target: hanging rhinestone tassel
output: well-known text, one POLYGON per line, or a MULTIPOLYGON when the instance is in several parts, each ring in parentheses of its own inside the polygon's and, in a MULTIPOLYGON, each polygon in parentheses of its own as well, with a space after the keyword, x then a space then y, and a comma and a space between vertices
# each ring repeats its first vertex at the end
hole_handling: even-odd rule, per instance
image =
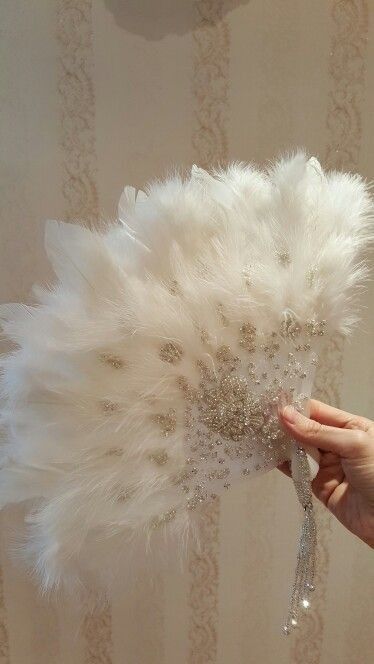
POLYGON ((304 516, 299 543, 295 576, 287 619, 283 627, 284 634, 288 635, 298 624, 300 610, 310 608, 310 595, 314 589, 314 584, 316 549, 316 528, 313 505, 309 465, 307 455, 304 449, 297 445, 293 473, 293 481, 299 501, 304 511, 304 516))

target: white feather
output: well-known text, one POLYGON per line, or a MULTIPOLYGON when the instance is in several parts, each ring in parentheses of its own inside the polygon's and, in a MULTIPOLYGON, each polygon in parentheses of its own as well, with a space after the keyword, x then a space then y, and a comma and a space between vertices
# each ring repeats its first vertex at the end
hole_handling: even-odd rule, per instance
POLYGON ((300 153, 276 163, 267 173, 240 162, 209 174, 194 165, 190 178, 175 177, 148 186, 145 193, 126 186, 119 205, 119 223, 104 233, 50 221, 46 229, 46 249, 58 279, 54 289, 39 292, 36 306, 3 305, 0 312, 4 332, 19 348, 2 359, 2 424, 6 433, 0 472, 0 505, 27 500, 28 516, 22 554, 38 576, 44 589, 59 586, 74 588, 98 583, 106 588, 123 576, 129 580, 151 560, 181 557, 192 537, 198 540, 199 510, 185 510, 185 499, 173 480, 185 463, 186 449, 182 419, 186 402, 174 382, 181 373, 193 384, 197 382, 195 360, 201 358, 215 371, 214 352, 202 346, 201 329, 208 331, 214 348, 223 342, 235 347, 238 327, 249 320, 263 333, 276 328, 291 313, 299 322, 326 319, 329 333, 348 333, 357 320, 357 291, 367 271, 359 256, 371 238, 373 205, 366 184, 360 176, 323 172, 318 162, 300 153), (165 441, 152 415, 174 409, 178 424, 165 441), (178 366, 160 360, 160 346, 170 340, 183 347, 183 356, 178 366), (175 508, 177 516, 161 528, 152 528, 152 519, 175 508), (168 461, 163 466, 150 462, 150 455, 167 446, 168 461), (218 306, 225 313, 225 325, 217 313, 218 306), (289 255, 285 265, 278 259, 281 253, 289 255))

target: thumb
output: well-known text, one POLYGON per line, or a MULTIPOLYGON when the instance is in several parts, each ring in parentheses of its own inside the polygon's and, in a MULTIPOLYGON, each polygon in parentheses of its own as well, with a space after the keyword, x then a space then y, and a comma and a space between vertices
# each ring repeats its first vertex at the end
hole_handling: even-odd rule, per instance
POLYGON ((339 456, 347 458, 352 458, 362 453, 364 445, 367 441, 365 432, 357 429, 347 429, 330 426, 323 424, 311 419, 300 413, 293 407, 288 404, 280 413, 280 421, 289 434, 303 446, 309 446, 334 453, 339 456))

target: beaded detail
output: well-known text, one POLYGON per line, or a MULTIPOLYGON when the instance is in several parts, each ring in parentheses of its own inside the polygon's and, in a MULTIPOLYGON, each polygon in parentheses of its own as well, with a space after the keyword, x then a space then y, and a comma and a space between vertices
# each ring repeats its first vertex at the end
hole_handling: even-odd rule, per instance
MULTIPOLYGON (((173 481, 181 487, 189 509, 194 509, 200 504, 226 489, 236 477, 244 477, 260 469, 277 465, 290 457, 291 441, 279 424, 278 406, 293 402, 297 407, 309 391, 317 359, 308 340, 310 336, 321 336, 325 331, 325 321, 308 320, 302 325, 291 312, 286 312, 277 330, 264 332, 257 330, 255 325, 249 321, 235 327, 229 321, 221 306, 216 311, 224 328, 236 329, 236 342, 215 345, 209 340, 209 353, 204 353, 198 358, 187 358, 188 364, 197 367, 196 379, 182 375, 175 377, 176 385, 183 397, 185 406, 180 428, 185 440, 185 467, 173 481)), ((153 417, 165 438, 175 432, 177 424, 176 410, 171 409, 166 413, 159 413, 153 417)), ((169 356, 181 356, 175 350, 179 345, 174 343, 169 356)), ((162 454, 158 461, 160 466, 168 458, 162 454)), ((153 462, 157 463, 155 456, 151 454, 153 462)), ((202 336, 202 345, 207 340, 202 336)))
POLYGON ((183 350, 180 345, 173 342, 167 342, 161 347, 160 352, 160 358, 165 362, 172 364, 178 363, 183 354, 183 350))
MULTIPOLYGON (((185 452, 185 466, 172 478, 172 482, 181 492, 185 509, 195 510, 207 501, 213 500, 221 493, 229 489, 233 482, 266 468, 272 468, 290 458, 294 444, 280 426, 278 416, 278 407, 291 403, 300 410, 310 393, 317 357, 309 341, 312 337, 314 350, 318 346, 317 341, 326 332, 326 320, 309 319, 302 324, 291 311, 286 311, 277 330, 259 331, 250 320, 238 325, 232 324, 222 306, 218 304, 217 311, 223 330, 221 343, 214 342, 197 324, 202 345, 200 357, 186 358, 189 367, 195 367, 195 378, 181 374, 174 377, 176 388, 183 397, 184 413, 178 427, 184 438, 185 452)), ((314 576, 316 536, 307 456, 301 448, 297 448, 296 460, 299 479, 294 481, 299 501, 305 510, 289 613, 282 631, 287 634, 297 625, 299 610, 309 608, 314 576)), ((164 438, 173 434, 177 427, 177 413, 174 409, 152 416, 164 438)), ((170 342, 161 347, 160 358, 173 365, 179 362, 184 352, 178 343, 170 342)), ((176 517, 181 506, 153 518, 149 526, 158 528, 176 517)), ((160 466, 167 464, 170 455, 162 449, 149 456, 150 460, 160 466)))
POLYGON ((103 363, 108 365, 116 369, 122 369, 124 366, 124 361, 119 357, 111 354, 105 353, 100 354, 100 358, 103 363))

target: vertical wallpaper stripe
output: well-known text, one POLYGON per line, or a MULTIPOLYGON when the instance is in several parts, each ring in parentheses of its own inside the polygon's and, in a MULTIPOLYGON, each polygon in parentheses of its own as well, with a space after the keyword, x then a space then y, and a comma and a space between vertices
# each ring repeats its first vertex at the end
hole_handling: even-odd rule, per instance
MULTIPOLYGON (((65 204, 64 220, 80 220, 87 223, 97 221, 99 213, 99 207, 97 187, 97 161, 95 143, 95 100, 93 80, 92 9, 92 0, 57 0, 57 39, 59 47, 59 56, 58 90, 61 118, 61 143, 63 166, 63 196, 65 204)), ((83 633, 86 643, 85 664, 112 664, 112 644, 111 611, 107 608, 95 614, 86 613, 83 623, 83 633)))
POLYGON ((93 68, 92 25, 92 0, 57 0, 57 37, 60 55, 59 62, 58 89, 61 119, 61 142, 63 166, 63 194, 66 208, 65 220, 81 220, 85 221, 97 219, 99 209, 97 187, 97 162, 95 146, 95 98, 92 78, 93 68))
POLYGON ((227 159, 228 151, 227 131, 228 119, 229 56, 230 42, 228 22, 224 17, 224 0, 195 0, 194 4, 195 18, 195 29, 193 34, 194 52, 194 66, 192 86, 192 90, 195 106, 195 126, 192 139, 195 157, 199 166, 207 168, 227 159))
MULTIPOLYGON (((194 63, 192 89, 195 106, 195 127, 192 138, 196 163, 202 167, 209 167, 225 161, 228 155, 227 136, 228 108, 229 42, 229 28, 224 16, 224 0, 196 0, 194 4, 195 18, 195 29, 193 34, 194 52, 194 63)), ((189 596, 190 616, 188 664, 213 664, 217 658, 218 591, 219 573, 218 561, 219 543, 219 500, 207 507, 204 517, 201 553, 192 552, 189 569, 191 581, 189 596)))
POLYGON ((327 165, 331 168, 342 169, 357 169, 362 137, 362 107, 365 91, 365 77, 369 16, 368 0, 331 0, 332 38, 330 57, 330 65, 331 89, 329 94, 327 119, 328 137, 326 156, 327 165))
MULTIPOLYGON (((331 85, 328 98, 327 117, 327 143, 324 164, 330 169, 357 170, 362 134, 362 125, 361 120, 365 86, 366 51, 368 32, 368 7, 367 0, 331 0, 330 7, 332 27, 329 72, 331 85)), ((320 664, 323 639, 323 614, 325 605, 330 555, 329 544, 331 529, 331 518, 327 511, 318 505, 317 509, 318 521, 318 551, 316 589, 312 611, 307 616, 294 642, 292 651, 293 661, 299 664, 320 664)), ((343 358, 344 344, 342 338, 337 335, 330 343, 320 360, 316 383, 316 398, 339 407, 343 368, 343 358)))
POLYGON ((87 613, 84 620, 83 627, 83 631, 86 642, 86 649, 84 655, 84 664, 112 664, 112 639, 111 610, 108 608, 102 610, 98 613, 93 614, 87 613))
POLYGON ((6 612, 4 600, 2 570, 0 566, 0 664, 9 664, 10 660, 9 649, 9 644, 7 628, 6 619, 6 612))

